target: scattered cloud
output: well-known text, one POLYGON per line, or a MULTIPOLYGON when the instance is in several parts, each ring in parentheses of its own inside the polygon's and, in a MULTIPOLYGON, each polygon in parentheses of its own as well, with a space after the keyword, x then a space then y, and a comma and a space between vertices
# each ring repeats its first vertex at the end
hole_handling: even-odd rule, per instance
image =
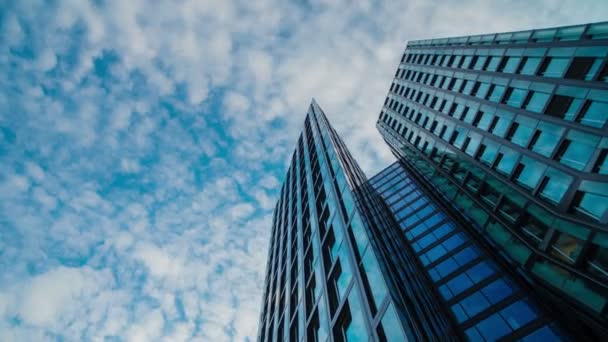
POLYGON ((22 0, 4 4, 0 22, 0 195, 0 341, 88 340, 254 341, 256 333, 272 211, 310 99, 316 98, 365 171, 372 175, 393 159, 373 126, 406 40, 601 21, 607 5, 592 1, 549 0, 541 1, 421 1, 398 2, 319 0, 300 2, 220 0, 144 1, 62 1, 22 0))

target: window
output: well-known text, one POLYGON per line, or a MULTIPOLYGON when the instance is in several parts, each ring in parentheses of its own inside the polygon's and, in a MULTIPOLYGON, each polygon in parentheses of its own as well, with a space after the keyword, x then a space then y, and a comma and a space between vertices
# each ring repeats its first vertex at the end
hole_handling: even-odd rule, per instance
POLYGON ((394 308, 392 302, 387 308, 384 314, 378 327, 378 335, 381 342, 398 342, 410 340, 414 340, 414 336, 409 336, 406 338, 401 328, 401 324, 394 308))
POLYGON ((515 73, 522 59, 521 57, 517 57, 511 56, 513 57, 506 57, 506 62, 503 62, 504 66, 500 71, 506 73, 515 73))
POLYGON ((426 266, 434 262, 442 257, 448 253, 452 250, 465 243, 467 238, 461 233, 457 233, 425 253, 420 256, 422 263, 426 266))
POLYGON ((583 133, 574 131, 570 131, 566 139, 563 140, 556 155, 556 159, 562 163, 578 170, 583 170, 588 162, 595 149, 595 145, 598 141, 594 141, 596 137, 587 135, 583 133))
POLYGON ((583 241, 569 234, 561 232, 557 232, 552 248, 551 254, 559 258, 560 259, 570 263, 574 263, 580 253, 582 247, 583 241))
POLYGON ((489 83, 478 82, 473 89, 471 96, 472 95, 473 95, 479 98, 485 98, 488 91, 490 87, 489 83))
POLYGON ((505 103, 510 106, 518 108, 520 108, 522 104, 526 98, 528 91, 524 89, 509 87, 505 95, 505 100, 503 100, 503 103, 505 103))
POLYGON ((488 165, 492 165, 494 160, 496 157, 498 151, 499 145, 496 143, 490 140, 486 139, 485 141, 484 139, 484 145, 485 143, 483 150, 480 154, 480 160, 488 165))
POLYGON ((451 257, 429 270, 431 277, 435 282, 455 271, 455 270, 464 265, 479 257, 479 253, 475 247, 470 246, 465 248, 451 257))
POLYGON ((520 69, 519 73, 525 75, 534 75, 539 64, 540 64, 541 58, 539 57, 524 57, 524 58, 520 67, 520 69))
POLYGON ((360 299, 355 287, 354 286, 349 295, 347 303, 343 307, 341 314, 334 329, 334 340, 340 342, 357 341, 365 341, 368 339, 368 335, 365 324, 360 299))
POLYGON ((484 65, 485 65, 487 58, 487 56, 475 56, 476 58, 475 65, 474 63, 473 69, 476 70, 482 70, 484 65))
POLYGON ((476 81, 468 80, 466 81, 465 82, 462 91, 463 94, 468 95, 470 94, 475 82, 476 81))
POLYGON ((386 286, 384 283, 383 276, 372 249, 368 249, 361 263, 361 274, 365 286, 366 292, 370 298, 370 304, 373 315, 383 302, 387 294, 386 286))
POLYGON ((605 213, 608 206, 608 195, 607 197, 608 190, 606 184, 597 182, 583 181, 581 186, 581 190, 577 191, 573 204, 575 209, 579 212, 599 220, 605 213))
POLYGON ((514 167, 519 157, 519 153, 516 152, 507 147, 502 146, 499 153, 498 153, 496 169, 500 172, 506 174, 510 174, 514 167))
POLYGON ((572 62, 566 73, 565 78, 571 79, 586 80, 592 80, 599 69, 602 62, 602 58, 584 57, 574 57, 572 62))
POLYGON ((479 117, 477 123, 476 121, 476 126, 486 131, 488 131, 489 128, 492 121, 494 117, 493 115, 487 112, 482 112, 481 116, 479 117))
POLYGON ((502 115, 497 116, 490 126, 489 131, 495 135, 500 137, 504 137, 512 121, 512 114, 508 113, 504 113, 505 115, 500 114, 502 115))
POLYGON ((505 90, 505 86, 492 85, 489 91, 489 95, 488 95, 487 99, 493 102, 499 103, 505 90))
POLYGON ((543 110, 550 96, 550 94, 539 92, 533 92, 531 96, 529 96, 527 100, 525 105, 525 109, 526 109, 533 112, 539 113, 543 112, 543 110))
POLYGON ((546 77, 552 77, 557 78, 562 77, 567 67, 569 62, 569 58, 565 58, 547 57, 544 61, 540 68, 539 75, 546 77))
POLYGON ((494 56, 489 59, 485 70, 490 71, 497 71, 498 67, 500 64, 502 57, 500 56, 494 56))
POLYGON ((506 137, 507 139, 520 146, 525 147, 527 146, 536 124, 536 120, 530 120, 525 117, 520 117, 517 119, 521 122, 513 122, 513 123, 506 137))
POLYGON ((470 67, 471 62, 472 58, 472 56, 468 55, 463 58, 463 59, 461 67, 462 68, 466 69, 470 67))
POLYGON ((545 122, 541 122, 538 127, 532 140, 530 143, 530 148, 534 151, 546 157, 550 157, 562 136, 564 128, 560 126, 551 124, 545 122))
POLYGON ((516 173, 516 181, 521 185, 529 189, 534 189, 539 182, 546 168, 545 165, 530 158, 524 155, 521 160, 520 164, 516 173))
POLYGON ((539 194, 541 198, 547 199, 555 203, 559 203, 572 182, 573 178, 570 176, 562 172, 552 168, 549 168, 546 173, 539 194))
POLYGON ((608 117, 608 102, 594 101, 588 101, 583 108, 579 120, 582 124, 599 128, 603 127, 608 117))

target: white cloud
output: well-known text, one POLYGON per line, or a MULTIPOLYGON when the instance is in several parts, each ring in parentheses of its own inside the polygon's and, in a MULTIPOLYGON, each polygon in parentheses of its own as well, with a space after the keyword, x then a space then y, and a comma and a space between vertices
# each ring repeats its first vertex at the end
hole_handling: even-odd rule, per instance
POLYGON ((61 266, 35 277, 28 282, 24 289, 21 301, 18 305, 21 318, 30 324, 37 325, 56 325, 68 316, 68 320, 76 318, 75 314, 83 311, 79 306, 79 302, 93 295, 108 284, 104 274, 99 274, 88 268, 75 269, 61 266))
POLYGON ((478 0, 439 3, 419 0, 404 2, 310 2, 307 6, 269 0, 242 2, 218 0, 206 1, 55 1, 14 1, 3 12, 0 69, 7 71, 11 84, 0 91, 0 216, 7 228, 0 239, 0 340, 48 340, 51 335, 70 340, 99 340, 116 338, 128 340, 251 340, 255 339, 272 210, 310 99, 315 96, 364 169, 371 174, 393 159, 373 126, 407 39, 516 29, 601 20, 603 12, 594 1, 489 2, 478 0), (13 317, 21 317, 23 324, 15 326, 13 317))
POLYGON ((135 259, 139 260, 144 263, 152 275, 158 277, 163 277, 179 275, 181 272, 183 267, 180 261, 160 248, 149 244, 140 244, 135 248, 134 255, 135 259))
POLYGON ((125 158, 123 158, 120 163, 121 168, 124 172, 131 173, 136 173, 140 171, 141 167, 137 161, 125 158))
POLYGON ((45 72, 50 70, 54 68, 57 62, 57 60, 56 56, 53 51, 49 50, 44 50, 43 52, 38 58, 36 62, 36 65, 39 70, 45 72))

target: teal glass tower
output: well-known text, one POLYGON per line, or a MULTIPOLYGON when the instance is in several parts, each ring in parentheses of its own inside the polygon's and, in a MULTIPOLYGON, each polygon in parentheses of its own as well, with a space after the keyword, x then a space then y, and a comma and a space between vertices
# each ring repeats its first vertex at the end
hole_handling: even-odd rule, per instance
POLYGON ((372 193, 363 194, 357 189, 367 182, 365 176, 327 120, 320 107, 313 101, 306 116, 304 129, 298 140, 274 214, 258 339, 263 341, 396 341, 438 339, 456 339, 450 321, 433 295, 426 291, 424 275, 413 267, 397 267, 389 260, 408 257, 393 246, 382 242, 378 234, 388 234, 394 225, 390 212, 385 211, 382 201, 375 203, 369 200, 372 193))
POLYGON ((464 37, 415 41, 408 44, 396 72, 377 124, 379 130, 406 172, 474 239, 523 286, 536 298, 559 316, 568 329, 589 339, 600 339, 608 335, 608 124, 608 22, 585 25, 464 37))

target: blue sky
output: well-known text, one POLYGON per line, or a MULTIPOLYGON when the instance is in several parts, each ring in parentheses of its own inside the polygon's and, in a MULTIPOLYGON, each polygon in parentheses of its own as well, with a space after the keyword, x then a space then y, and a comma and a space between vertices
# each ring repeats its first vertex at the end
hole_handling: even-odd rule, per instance
POLYGON ((243 341, 255 339, 272 209, 310 99, 315 96, 362 166, 370 175, 387 165, 392 159, 373 126, 406 40, 601 21, 608 10, 606 1, 396 1, 386 2, 360 1, 180 1, 101 0, 45 1, 0 1, 0 341, 77 340, 143 341, 160 340, 243 341))

